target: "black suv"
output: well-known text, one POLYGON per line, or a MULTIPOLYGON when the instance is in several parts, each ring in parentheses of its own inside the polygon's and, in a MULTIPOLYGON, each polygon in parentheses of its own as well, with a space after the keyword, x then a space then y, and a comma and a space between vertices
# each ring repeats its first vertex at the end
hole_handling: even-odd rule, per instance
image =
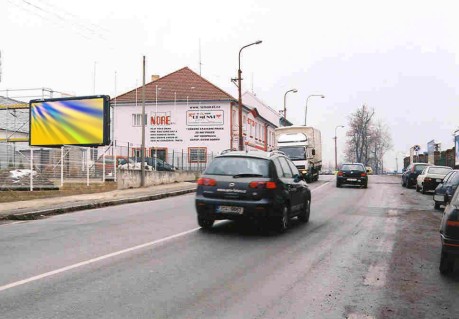
POLYGON ((420 174, 427 166, 431 166, 433 164, 425 163, 411 163, 404 171, 401 178, 401 183, 403 187, 411 188, 411 187, 416 185, 417 183, 417 178, 420 174))
POLYGON ((368 179, 366 167, 361 163, 344 163, 336 174, 336 187, 340 187, 344 184, 348 184, 361 186, 367 188, 368 183, 368 179))
POLYGON ((310 189, 293 163, 282 152, 242 151, 230 151, 215 157, 198 181, 195 203, 198 223, 202 228, 211 228, 215 220, 229 220, 252 219, 267 222, 281 232, 285 231, 288 227, 290 218, 296 216, 304 223, 308 222, 310 213, 311 195, 310 189))

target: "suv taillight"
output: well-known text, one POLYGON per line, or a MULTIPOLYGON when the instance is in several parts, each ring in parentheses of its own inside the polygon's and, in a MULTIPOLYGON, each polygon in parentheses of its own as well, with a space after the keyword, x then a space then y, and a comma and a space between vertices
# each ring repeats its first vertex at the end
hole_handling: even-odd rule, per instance
POLYGON ((343 176, 343 172, 341 171, 339 171, 337 175, 339 176, 343 176))
POLYGON ((209 186, 216 186, 216 181, 215 179, 207 178, 199 178, 197 182, 198 185, 209 186))
POLYGON ((262 181, 252 181, 254 182, 250 182, 249 185, 250 188, 261 188, 272 189, 276 189, 277 186, 275 182, 269 181, 268 182, 262 181))
POLYGON ((368 175, 365 173, 361 173, 361 177, 366 177, 368 175))

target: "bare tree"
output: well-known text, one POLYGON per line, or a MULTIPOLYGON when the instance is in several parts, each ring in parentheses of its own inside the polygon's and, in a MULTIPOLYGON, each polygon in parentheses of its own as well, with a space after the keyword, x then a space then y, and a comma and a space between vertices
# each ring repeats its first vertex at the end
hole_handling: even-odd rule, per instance
POLYGON ((365 164, 367 166, 372 166, 376 174, 383 172, 383 158, 385 154, 392 146, 392 141, 387 127, 380 121, 376 124, 373 123, 374 109, 370 109, 365 105, 349 116, 349 129, 347 132, 347 143, 345 151, 346 160, 365 164))
POLYGON ((366 165, 368 164, 371 133, 371 121, 374 114, 374 110, 369 108, 365 105, 364 105, 354 113, 350 115, 349 122, 349 128, 347 132, 347 145, 345 151, 345 156, 348 161, 363 163, 366 165))

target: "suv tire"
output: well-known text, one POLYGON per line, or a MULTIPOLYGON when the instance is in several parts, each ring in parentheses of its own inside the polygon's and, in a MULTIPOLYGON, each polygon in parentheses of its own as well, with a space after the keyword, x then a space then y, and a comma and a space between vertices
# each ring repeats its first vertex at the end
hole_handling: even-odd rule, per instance
POLYGON ((427 190, 425 189, 424 184, 421 190, 422 194, 427 194, 427 190))
POLYGON ((198 225, 204 229, 211 229, 214 223, 214 221, 215 220, 206 218, 200 217, 198 217, 198 225))
POLYGON ((336 187, 339 188, 341 187, 341 183, 337 181, 336 183, 336 187))
POLYGON ((434 209, 440 209, 440 205, 442 204, 438 203, 440 202, 434 201, 434 209))
POLYGON ((441 274, 443 275, 447 275, 449 273, 453 271, 454 265, 454 259, 453 259, 446 253, 442 251, 441 256, 440 265, 439 269, 441 274))
POLYGON ((416 192, 420 192, 420 189, 417 183, 416 185, 416 192))
POLYGON ((274 226, 276 230, 280 233, 284 233, 288 228, 289 224, 289 217, 288 213, 289 213, 288 209, 287 204, 282 208, 282 215, 274 218, 274 226))
POLYGON ((310 207, 311 203, 310 199, 307 199, 305 203, 305 206, 301 212, 298 216, 298 220, 302 222, 302 223, 306 223, 309 221, 310 213, 310 207))

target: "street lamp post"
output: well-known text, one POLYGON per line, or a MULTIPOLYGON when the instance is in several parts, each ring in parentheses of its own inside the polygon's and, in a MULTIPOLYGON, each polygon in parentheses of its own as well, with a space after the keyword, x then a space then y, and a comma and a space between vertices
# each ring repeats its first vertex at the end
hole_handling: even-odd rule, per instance
POLYGON ((307 113, 308 101, 310 97, 317 97, 326 98, 324 97, 326 96, 322 95, 312 94, 314 95, 309 95, 306 101, 305 112, 305 119, 304 126, 306 126, 307 122, 307 113))
POLYGON ((296 93, 299 91, 296 89, 293 89, 286 91, 284 95, 284 105, 283 116, 286 121, 286 95, 290 92, 296 93))
POLYGON ((344 128, 344 126, 343 125, 339 125, 335 127, 335 134, 334 138, 335 142, 335 171, 336 171, 338 167, 337 162, 337 128, 344 128))
POLYGON ((252 43, 244 46, 240 49, 239 54, 238 78, 238 117, 239 129, 238 136, 239 136, 238 140, 239 150, 243 150, 243 144, 242 125, 242 102, 241 83, 242 79, 241 78, 242 71, 241 70, 241 53, 243 49, 253 45, 257 45, 263 43, 261 42, 263 41, 259 40, 257 41, 252 43))

